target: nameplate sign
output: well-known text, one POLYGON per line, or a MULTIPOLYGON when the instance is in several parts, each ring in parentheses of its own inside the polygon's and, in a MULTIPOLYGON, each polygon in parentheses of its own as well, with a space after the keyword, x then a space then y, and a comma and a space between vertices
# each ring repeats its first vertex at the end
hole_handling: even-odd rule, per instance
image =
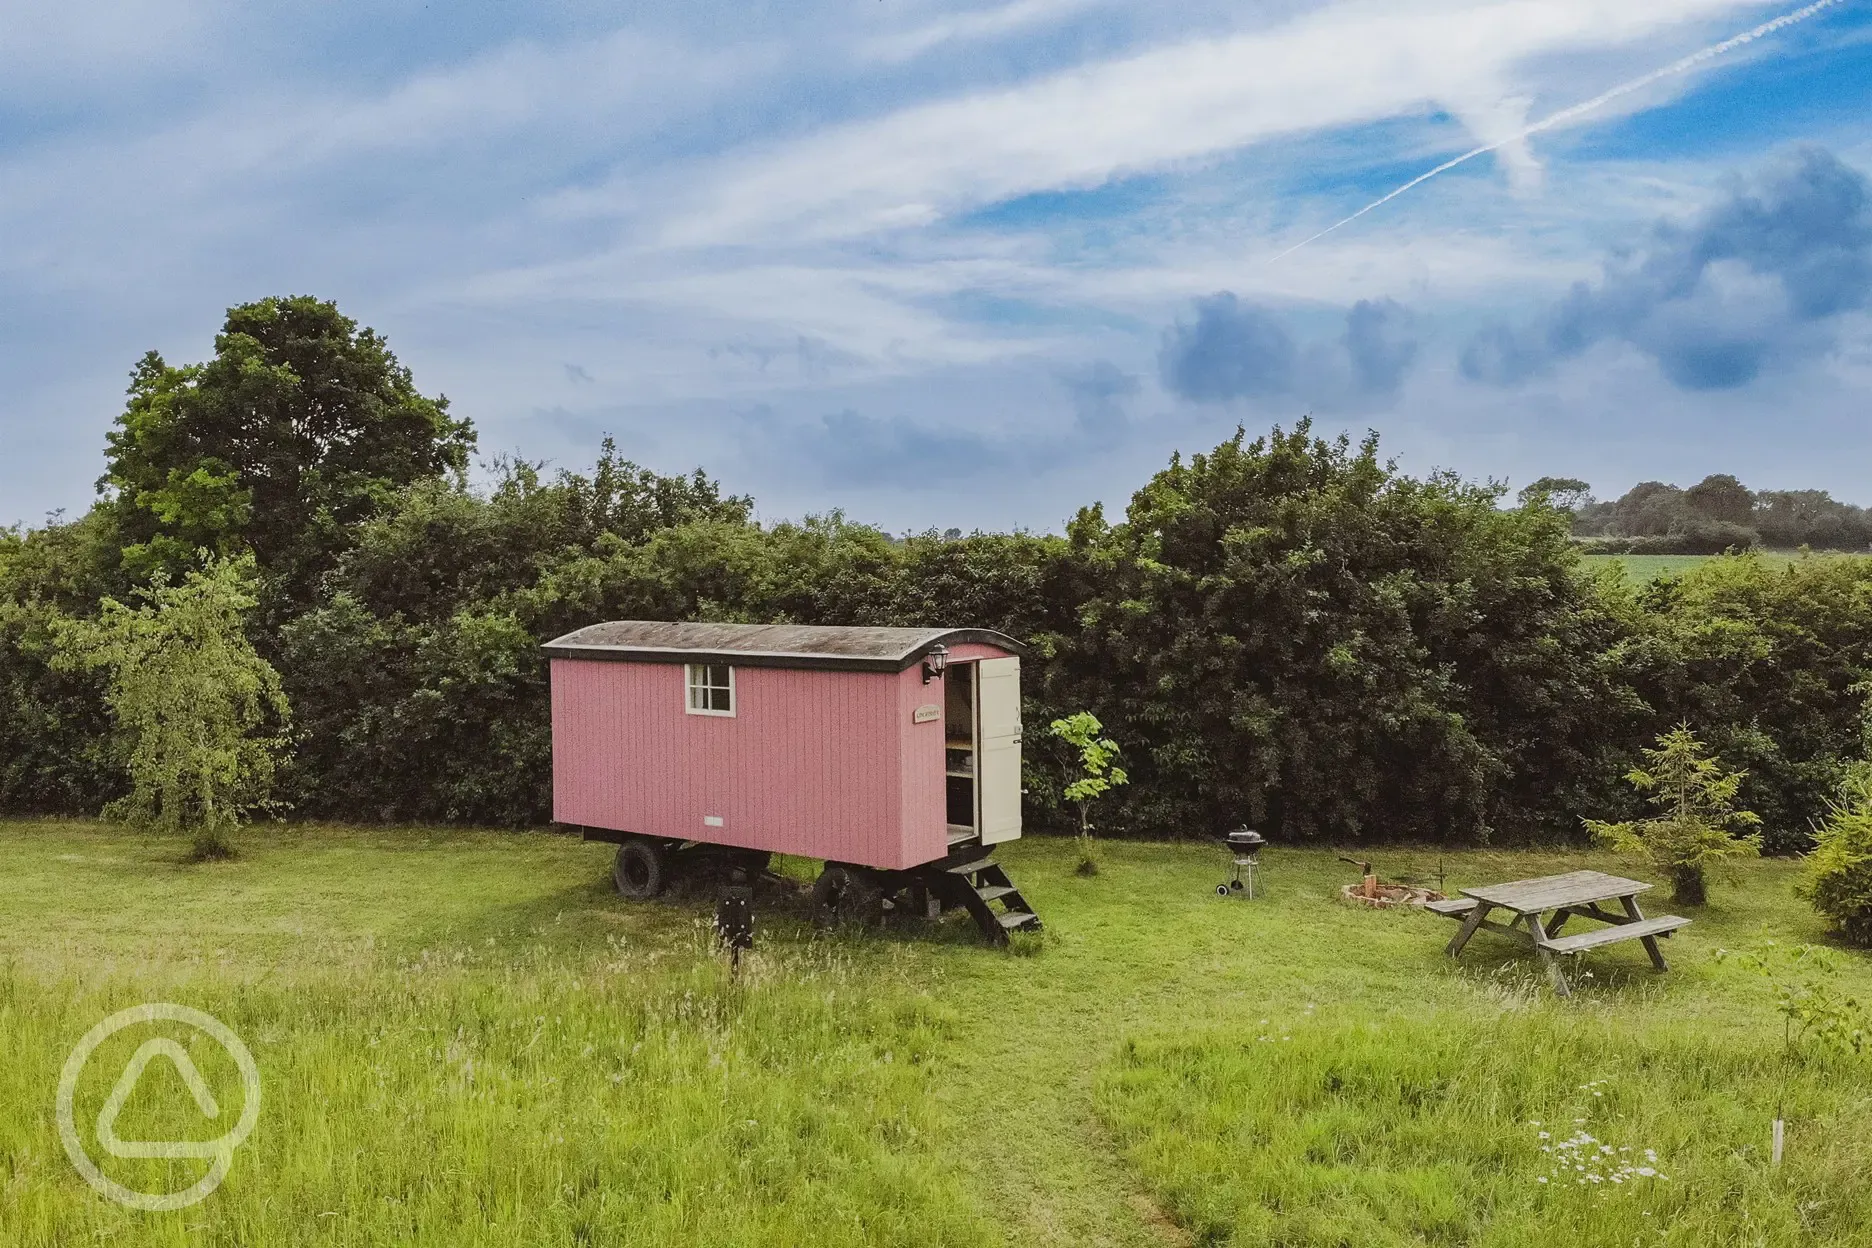
POLYGON ((941 708, 935 704, 926 704, 916 708, 913 717, 913 722, 920 724, 938 721, 941 716, 941 708))

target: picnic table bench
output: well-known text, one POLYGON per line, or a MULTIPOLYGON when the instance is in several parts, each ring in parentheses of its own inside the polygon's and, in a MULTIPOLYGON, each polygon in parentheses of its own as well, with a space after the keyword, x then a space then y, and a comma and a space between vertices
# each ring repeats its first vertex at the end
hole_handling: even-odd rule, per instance
POLYGON ((1463 896, 1429 904, 1428 910, 1463 922, 1445 952, 1456 958, 1478 930, 1485 928, 1532 946, 1560 996, 1570 996, 1570 989, 1558 958, 1625 940, 1641 940, 1656 970, 1669 970, 1657 940, 1690 923, 1689 919, 1673 915, 1645 918, 1636 897, 1652 885, 1595 871, 1574 872, 1461 890, 1463 896), (1608 926, 1563 937, 1560 930, 1575 918, 1593 919, 1608 926), (1488 917, 1496 909, 1512 915, 1505 925, 1488 917), (1600 903, 1619 901, 1621 913, 1603 908, 1600 903), (1551 910, 1551 919, 1540 917, 1551 910))

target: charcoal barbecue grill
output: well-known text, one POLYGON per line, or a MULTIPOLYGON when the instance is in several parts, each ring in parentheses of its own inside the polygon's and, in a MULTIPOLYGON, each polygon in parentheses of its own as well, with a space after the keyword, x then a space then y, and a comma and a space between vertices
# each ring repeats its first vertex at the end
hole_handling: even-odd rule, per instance
POLYGON ((1259 866, 1258 855, 1267 842, 1258 832, 1244 827, 1231 832, 1222 839, 1232 856, 1234 868, 1232 878, 1216 887, 1217 896, 1253 899, 1259 866))

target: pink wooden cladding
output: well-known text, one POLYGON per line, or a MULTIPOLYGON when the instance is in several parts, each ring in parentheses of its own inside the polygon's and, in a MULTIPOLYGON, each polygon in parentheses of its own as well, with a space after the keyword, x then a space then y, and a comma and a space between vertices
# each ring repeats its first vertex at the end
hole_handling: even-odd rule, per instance
POLYGON ((908 868, 946 853, 942 722, 912 723, 916 706, 942 702, 939 683, 922 686, 919 664, 902 673, 857 673, 736 666, 736 713, 732 718, 685 714, 685 670, 682 664, 552 659, 555 818, 564 823, 739 846, 888 868, 908 868), (704 816, 721 816, 722 827, 705 826, 704 816))
POLYGON ((899 824, 906 853, 917 855, 904 865, 933 860, 947 854, 947 810, 945 764, 945 726, 942 713, 944 687, 940 679, 924 685, 919 663, 895 676, 898 724, 899 782, 899 824), (916 708, 931 704, 938 708, 935 720, 920 724, 913 722, 916 708))

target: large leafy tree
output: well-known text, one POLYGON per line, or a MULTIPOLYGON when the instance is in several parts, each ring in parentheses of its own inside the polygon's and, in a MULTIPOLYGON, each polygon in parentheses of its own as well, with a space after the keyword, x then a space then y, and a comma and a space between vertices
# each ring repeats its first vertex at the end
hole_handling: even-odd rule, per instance
POLYGON ((108 470, 99 487, 113 497, 128 572, 139 578, 192 566, 199 550, 222 556, 250 549, 280 606, 289 610, 312 600, 320 577, 350 545, 355 525, 372 515, 402 486, 464 469, 475 438, 470 422, 449 416, 447 399, 424 397, 380 336, 340 313, 335 304, 303 296, 260 300, 230 309, 211 361, 175 368, 152 351, 135 367, 126 407, 109 436, 108 470))
POLYGON ((1594 504, 1590 483, 1578 478, 1543 476, 1519 490, 1517 501, 1524 506, 1544 503, 1564 512, 1575 513, 1594 504))
POLYGON ((1716 521, 1748 526, 1753 518, 1755 500, 1753 494, 1732 474, 1712 474, 1685 492, 1684 500, 1694 510, 1716 521))
POLYGON ((1647 736, 1678 722, 1694 722, 1714 753, 1746 772, 1739 800, 1762 816, 1765 847, 1774 854, 1808 848, 1810 824, 1823 816, 1861 747, 1861 718, 1872 683, 1872 560, 1809 557, 1781 567, 1754 556, 1712 559, 1679 576, 1638 585, 1611 577, 1601 587, 1601 601, 1623 618, 1625 637, 1607 656, 1650 711, 1643 720, 1647 736))
POLYGON ((1110 526, 1096 508, 1081 513, 1070 530, 1084 570, 1080 628, 1062 644, 1056 688, 1073 691, 1133 747, 1121 818, 1139 831, 1214 830, 1249 821, 1288 838, 1476 840, 1496 831, 1524 835, 1565 828, 1576 785, 1611 768, 1602 754, 1627 710, 1600 661, 1613 627, 1576 571, 1564 514, 1538 498, 1516 511, 1498 508, 1499 492, 1440 475, 1417 481, 1378 458, 1375 437, 1359 446, 1316 438, 1304 423, 1251 442, 1239 433, 1211 453, 1173 462, 1135 495, 1122 523, 1110 526))
POLYGON ((118 559, 115 534, 107 516, 95 511, 76 522, 54 520, 39 530, 0 529, 0 810, 67 813, 97 808, 119 791, 121 770, 109 746, 110 724, 102 680, 97 674, 57 667, 59 629, 70 616, 95 612, 99 599, 111 592, 110 575, 118 559))
MULTIPOLYGON (((295 803, 301 813, 521 824, 550 817, 550 746, 546 670, 540 642, 600 618, 734 618, 763 611, 778 569, 743 498, 727 497, 705 475, 660 476, 621 459, 607 440, 594 473, 542 477, 537 465, 507 461, 487 494, 430 481, 408 488, 356 532, 356 542, 328 580, 329 598, 279 630, 280 659, 302 732, 295 803)), ((813 569, 802 564, 796 575, 811 582, 813 569)))

